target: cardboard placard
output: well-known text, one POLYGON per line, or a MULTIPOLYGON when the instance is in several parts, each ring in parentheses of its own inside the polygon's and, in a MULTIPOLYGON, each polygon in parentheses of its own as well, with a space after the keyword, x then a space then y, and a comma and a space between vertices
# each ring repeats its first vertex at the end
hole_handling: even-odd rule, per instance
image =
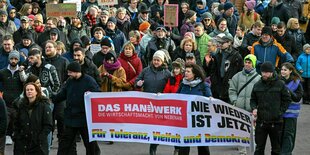
POLYGON ((100 51, 101 49, 101 45, 99 44, 91 44, 90 47, 90 51, 94 54, 100 51))
POLYGON ((81 0, 64 0, 63 4, 64 3, 76 3, 77 4, 76 11, 81 12, 81 0))
POLYGON ((77 5, 74 3, 62 3, 58 4, 47 4, 46 7, 46 13, 47 17, 60 17, 58 16, 67 17, 76 17, 77 13, 77 5))
POLYGON ((113 5, 117 5, 118 4, 118 0, 98 0, 98 5, 108 5, 112 6, 113 5))
POLYGON ((179 9, 177 4, 165 4, 164 7, 164 26, 171 27, 177 27, 178 25, 178 11, 179 9))

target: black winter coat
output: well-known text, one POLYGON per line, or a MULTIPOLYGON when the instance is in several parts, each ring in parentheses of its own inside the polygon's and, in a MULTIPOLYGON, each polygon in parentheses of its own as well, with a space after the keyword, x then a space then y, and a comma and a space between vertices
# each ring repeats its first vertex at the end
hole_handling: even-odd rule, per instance
POLYGON ((296 46, 296 50, 299 54, 300 55, 303 51, 303 45, 307 44, 306 43, 306 39, 303 31, 299 29, 295 30, 291 29, 288 29, 288 34, 290 34, 295 40, 296 46))
POLYGON ((100 92, 99 86, 98 85, 94 79, 90 76, 85 74, 81 74, 83 75, 78 79, 73 79, 69 78, 58 94, 54 96, 52 96, 52 99, 53 103, 59 103, 62 101, 66 100, 66 104, 64 112, 64 123, 66 126, 73 127, 85 127, 87 126, 84 100, 84 93, 89 91, 90 92, 100 92))
POLYGON ((101 82, 102 82, 100 77, 99 72, 97 67, 93 62, 88 59, 84 59, 84 64, 82 65, 81 66, 82 73, 84 73, 94 78, 99 86, 100 84, 101 86, 101 82))
POLYGON ((14 136, 13 138, 15 143, 14 146, 14 154, 19 155, 27 154, 40 155, 48 155, 48 145, 47 136, 52 130, 52 112, 49 103, 48 99, 44 97, 37 99, 33 105, 29 105, 28 101, 27 99, 23 99, 17 111, 17 115, 16 119, 14 123, 15 126, 14 131, 14 136))
POLYGON ((295 62, 296 60, 297 62, 297 59, 300 54, 296 49, 296 43, 294 38, 286 31, 284 35, 280 37, 277 33, 275 36, 274 36, 278 43, 279 43, 284 47, 287 52, 289 52, 293 57, 295 62))
POLYGON ((270 4, 264 9, 262 17, 262 22, 266 24, 266 26, 271 26, 271 21, 273 17, 279 17, 280 21, 287 23, 290 18, 291 18, 291 14, 289 8, 281 2, 275 6, 271 6, 270 4))
POLYGON ((68 78, 67 71, 67 67, 69 63, 69 61, 65 58, 64 57, 57 54, 57 55, 53 56, 55 57, 47 58, 45 59, 47 63, 52 64, 54 66, 55 66, 57 73, 60 83, 61 84, 63 84, 66 80, 68 78))
POLYGON ((207 69, 206 69, 208 73, 210 73, 212 85, 211 88, 213 97, 218 98, 228 103, 229 101, 228 88, 229 90, 229 80, 237 73, 242 70, 243 66, 243 60, 241 56, 237 50, 232 48, 228 49, 226 49, 225 53, 227 53, 227 56, 224 63, 226 65, 222 66, 225 68, 221 68, 221 66, 223 58, 223 50, 222 52, 218 52, 213 56, 213 61, 210 62, 207 69), (221 76, 221 71, 224 70, 224 74, 222 78, 221 76), (228 53, 227 50, 231 52, 228 53))
POLYGON ((281 79, 280 81, 275 73, 273 77, 267 81, 262 80, 262 79, 255 84, 252 91, 250 103, 252 110, 257 109, 257 122, 268 123, 280 122, 283 120, 282 116, 287 109, 289 104, 292 102, 290 93, 285 84, 281 79))
POLYGON ((2 88, 0 89, 4 94, 3 93, 3 98, 6 102, 6 106, 9 107, 13 107, 12 102, 22 93, 23 89, 23 82, 20 80, 19 71, 15 71, 13 75, 12 75, 11 71, 6 68, 0 70, 0 82, 2 86, 2 88))

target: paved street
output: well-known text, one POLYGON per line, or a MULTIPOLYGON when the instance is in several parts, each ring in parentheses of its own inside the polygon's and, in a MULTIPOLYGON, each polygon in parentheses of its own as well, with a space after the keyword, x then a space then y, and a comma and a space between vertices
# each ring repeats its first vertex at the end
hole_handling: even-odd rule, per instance
MULTIPOLYGON (((310 153, 310 105, 302 105, 301 115, 298 120, 298 129, 297 134, 296 145, 293 154, 296 155, 309 155, 310 153)), ((107 145, 100 142, 101 154, 104 155, 148 155, 149 144, 131 143, 118 143, 118 142, 111 145, 107 145)), ((210 147, 211 153, 213 155, 237 155, 238 151, 233 147, 210 147)), ((158 148, 158 155, 172 155, 174 148, 170 146, 166 146, 160 145, 158 148)), ((82 141, 78 145, 78 155, 85 155, 85 151, 82 141)), ((50 154, 55 155, 57 151, 58 144, 55 140, 53 143, 53 147, 50 154)), ((13 146, 6 146, 6 155, 11 155, 13 151, 13 146)), ((197 151, 196 147, 191 147, 191 155, 197 155, 197 151)), ((266 155, 270 154, 270 144, 266 144, 268 145, 266 149, 266 155)))

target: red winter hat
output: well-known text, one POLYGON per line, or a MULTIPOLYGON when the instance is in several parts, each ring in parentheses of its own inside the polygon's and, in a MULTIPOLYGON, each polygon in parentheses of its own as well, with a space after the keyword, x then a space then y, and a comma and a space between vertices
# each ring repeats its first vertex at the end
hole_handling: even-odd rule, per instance
POLYGON ((151 26, 149 22, 146 21, 142 22, 139 26, 139 31, 143 32, 144 31, 149 28, 151 27, 149 26, 151 26))

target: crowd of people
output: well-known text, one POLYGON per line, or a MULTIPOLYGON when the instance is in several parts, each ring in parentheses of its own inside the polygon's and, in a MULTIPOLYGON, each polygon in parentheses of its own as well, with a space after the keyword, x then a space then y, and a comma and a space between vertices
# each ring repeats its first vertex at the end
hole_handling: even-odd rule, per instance
MULTIPOLYGON (((0 144, 0 155, 5 154, 5 145, 14 145, 14 154, 30 154, 47 155, 52 145, 59 145, 57 154, 76 154, 77 141, 83 140, 87 155, 100 155, 100 149, 96 141, 89 142, 84 105, 84 92, 105 92, 138 91, 153 93, 176 93, 198 95, 220 99, 230 104, 250 112, 255 118, 255 155, 262 155, 265 151, 266 140, 269 134, 272 154, 292 155, 296 134, 297 120, 302 103, 310 105, 310 23, 305 32, 301 30, 300 23, 309 22, 310 13, 307 17, 303 14, 303 7, 309 1, 297 0, 182 0, 118 0, 118 4, 113 6, 100 6, 96 0, 81 0, 81 10, 73 17, 47 17, 46 5, 63 3, 63 0, 0 0, 0 144), (166 4, 175 4, 179 6, 177 27, 165 27, 164 10, 166 4), (52 144, 52 138, 56 128, 58 144, 52 144), (94 51, 95 47, 99 46, 100 50, 94 51)), ((189 155, 190 151, 189 147, 175 147, 174 155, 189 155)), ((198 155, 211 154, 208 146, 202 146, 198 148, 198 155)), ((156 155, 158 144, 150 144, 149 155, 156 155)), ((248 152, 245 147, 238 147, 239 153, 244 155, 248 152)))

